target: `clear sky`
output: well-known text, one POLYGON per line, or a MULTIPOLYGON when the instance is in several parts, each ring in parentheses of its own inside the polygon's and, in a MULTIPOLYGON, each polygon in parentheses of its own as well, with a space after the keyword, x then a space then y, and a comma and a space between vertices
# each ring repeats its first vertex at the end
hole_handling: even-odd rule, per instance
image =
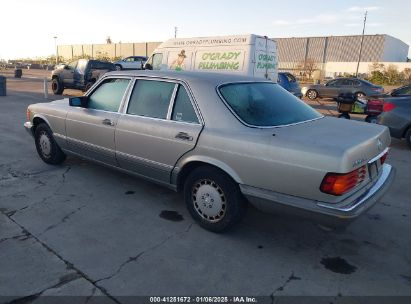
POLYGON ((113 42, 124 42, 163 41, 174 37, 174 26, 178 27, 178 37, 194 37, 252 33, 272 37, 293 37, 361 34, 364 11, 368 10, 366 34, 389 34, 411 45, 411 0, 339 0, 289 0, 276 1, 272 0, 180 0, 176 1, 156 0, 152 1, 124 0, 109 1, 81 0, 0 0, 0 58, 5 59, 53 55, 55 51, 53 37, 57 36, 57 44, 74 44, 105 43, 106 36, 110 36, 113 42))

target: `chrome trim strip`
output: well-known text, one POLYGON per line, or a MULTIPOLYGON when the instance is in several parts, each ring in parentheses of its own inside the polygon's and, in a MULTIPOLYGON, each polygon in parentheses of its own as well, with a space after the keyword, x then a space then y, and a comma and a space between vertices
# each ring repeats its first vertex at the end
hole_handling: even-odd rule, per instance
POLYGON ((167 120, 171 120, 171 117, 174 106, 177 93, 178 87, 179 86, 178 83, 175 83, 175 86, 172 94, 171 99, 169 102, 169 105, 166 117, 167 120))
POLYGON ((161 163, 151 160, 140 157, 126 153, 117 151, 116 154, 118 156, 124 158, 122 159, 134 160, 134 162, 137 162, 152 166, 154 165, 158 167, 162 167, 168 170, 170 170, 174 167, 169 165, 161 163))
POLYGON ((86 149, 92 149, 93 151, 98 150, 99 150, 114 154, 116 151, 111 149, 100 146, 83 141, 69 137, 65 138, 67 139, 68 144, 80 145, 80 147, 82 147, 86 149))
POLYGON ((321 207, 325 208, 339 211, 344 212, 349 212, 355 209, 366 202, 369 198, 379 191, 380 188, 384 185, 388 178, 392 170, 392 166, 388 164, 384 164, 382 168, 382 172, 380 176, 376 182, 368 191, 364 193, 364 195, 360 197, 349 205, 340 207, 330 205, 330 204, 321 203, 317 203, 318 206, 321 207))
POLYGON ((368 164, 372 164, 374 162, 379 159, 389 151, 389 147, 386 148, 382 151, 384 152, 382 152, 370 160, 369 159, 368 164))

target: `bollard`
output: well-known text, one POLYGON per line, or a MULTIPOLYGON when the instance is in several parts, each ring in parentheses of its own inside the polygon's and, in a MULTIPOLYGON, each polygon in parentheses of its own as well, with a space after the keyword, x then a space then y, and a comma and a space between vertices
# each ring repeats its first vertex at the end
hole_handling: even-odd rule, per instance
POLYGON ((48 99, 48 81, 47 77, 44 77, 43 85, 44 93, 44 98, 47 99, 48 99))
POLYGON ((0 96, 6 96, 6 77, 2 76, 0 76, 0 96))

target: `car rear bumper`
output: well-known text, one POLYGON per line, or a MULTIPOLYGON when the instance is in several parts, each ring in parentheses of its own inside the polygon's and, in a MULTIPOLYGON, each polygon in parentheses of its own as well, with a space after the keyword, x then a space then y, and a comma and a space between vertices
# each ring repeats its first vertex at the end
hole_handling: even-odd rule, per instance
POLYGON ((329 203, 306 199, 283 194, 244 185, 240 185, 241 191, 254 206, 264 211, 271 212, 279 212, 284 211, 288 213, 305 216, 315 220, 330 222, 334 222, 339 220, 346 222, 359 216, 378 202, 389 188, 395 176, 395 170, 390 164, 384 164, 378 178, 371 187, 360 196, 353 200, 349 198, 337 203, 329 203))
POLYGON ((34 136, 33 128, 33 124, 29 121, 27 122, 25 122, 24 125, 25 128, 28 133, 32 136, 34 136))

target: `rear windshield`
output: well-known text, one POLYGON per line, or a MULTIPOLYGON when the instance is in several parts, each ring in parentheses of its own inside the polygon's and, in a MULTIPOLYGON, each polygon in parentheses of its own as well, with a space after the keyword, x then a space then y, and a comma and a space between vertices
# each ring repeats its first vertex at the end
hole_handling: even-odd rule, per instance
POLYGON ((293 95, 278 85, 273 83, 263 82, 260 83, 255 82, 251 83, 236 83, 224 85, 219 87, 219 91, 226 102, 242 121, 249 125, 265 127, 287 125, 306 121, 322 117, 322 115, 293 95))
POLYGON ((108 62, 102 62, 94 61, 92 62, 91 63, 91 69, 111 70, 115 70, 115 68, 113 64, 108 62))

